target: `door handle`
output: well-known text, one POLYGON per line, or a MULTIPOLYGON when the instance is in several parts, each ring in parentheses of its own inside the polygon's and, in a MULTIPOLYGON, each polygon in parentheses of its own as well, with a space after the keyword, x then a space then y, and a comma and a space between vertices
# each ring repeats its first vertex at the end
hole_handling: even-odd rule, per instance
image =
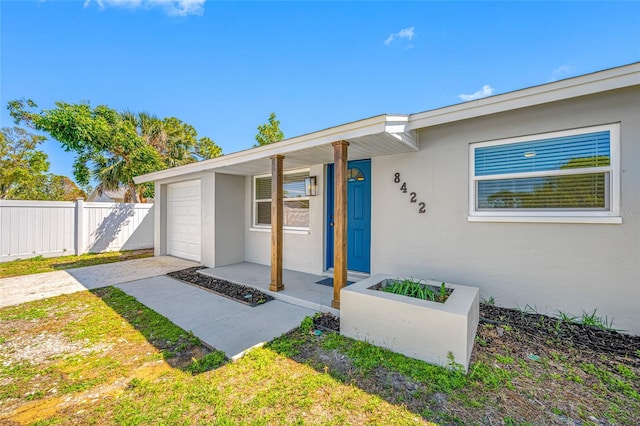
POLYGON ((330 222, 329 226, 330 225, 332 228, 334 226, 334 222, 330 222))

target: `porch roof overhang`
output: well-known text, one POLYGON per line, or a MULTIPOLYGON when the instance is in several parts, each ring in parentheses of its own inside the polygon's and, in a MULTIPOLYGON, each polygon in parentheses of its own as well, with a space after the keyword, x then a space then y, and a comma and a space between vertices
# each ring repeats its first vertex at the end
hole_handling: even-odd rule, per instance
POLYGON ((269 145, 237 152, 213 159, 135 177, 136 184, 174 178, 179 176, 201 172, 216 172, 237 175, 255 175, 269 172, 271 165, 270 156, 281 155, 285 157, 285 169, 301 168, 316 164, 333 163, 333 142, 344 140, 349 142, 349 159, 353 160, 370 158, 378 156, 415 152, 419 150, 417 131, 408 129, 410 116, 386 114, 307 134, 269 145))

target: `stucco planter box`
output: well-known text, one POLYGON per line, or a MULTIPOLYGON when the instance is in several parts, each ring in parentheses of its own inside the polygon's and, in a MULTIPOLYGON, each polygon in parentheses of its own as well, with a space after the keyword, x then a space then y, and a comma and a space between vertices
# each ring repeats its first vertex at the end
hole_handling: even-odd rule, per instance
MULTIPOLYGON (((467 371, 479 320, 479 288, 445 283, 445 287, 454 291, 443 304, 385 292, 374 289, 378 284, 385 285, 386 281, 397 277, 379 274, 353 284, 342 289, 340 304, 340 331, 343 335, 384 347, 396 352, 437 365, 449 366, 448 354, 452 352, 455 362, 463 366, 467 371)), ((429 284, 439 287, 441 283, 425 280, 429 284)))

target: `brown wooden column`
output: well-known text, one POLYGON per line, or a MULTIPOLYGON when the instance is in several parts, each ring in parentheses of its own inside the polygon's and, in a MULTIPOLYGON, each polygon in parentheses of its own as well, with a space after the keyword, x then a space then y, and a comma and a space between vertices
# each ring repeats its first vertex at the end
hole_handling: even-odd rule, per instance
POLYGON ((339 141, 332 144, 334 148, 334 175, 335 177, 334 186, 334 272, 333 295, 332 306, 338 310, 340 307, 340 290, 347 285, 347 177, 348 147, 349 143, 346 141, 339 141))
POLYGON ((283 162, 284 156, 278 155, 274 155, 270 157, 272 161, 271 202, 271 280, 269 289, 272 291, 279 291, 284 290, 284 285, 282 279, 283 236, 283 162))

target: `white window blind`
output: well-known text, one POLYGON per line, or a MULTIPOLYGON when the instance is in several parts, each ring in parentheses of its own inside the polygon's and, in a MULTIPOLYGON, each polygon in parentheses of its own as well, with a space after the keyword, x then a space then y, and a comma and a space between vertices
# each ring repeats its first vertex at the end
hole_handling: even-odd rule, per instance
POLYGON ((471 144, 471 202, 470 215, 530 215, 611 214, 615 212, 614 200, 617 189, 617 164, 613 156, 618 151, 618 125, 611 125, 508 140, 471 144))
MULTIPOLYGON (((283 176, 283 222, 285 227, 294 228, 300 228, 304 229, 309 227, 309 197, 305 196, 305 178, 309 176, 309 171, 296 171, 292 172, 286 172, 283 176)), ((270 226, 271 222, 271 176, 255 177, 254 204, 254 226, 270 226)))

